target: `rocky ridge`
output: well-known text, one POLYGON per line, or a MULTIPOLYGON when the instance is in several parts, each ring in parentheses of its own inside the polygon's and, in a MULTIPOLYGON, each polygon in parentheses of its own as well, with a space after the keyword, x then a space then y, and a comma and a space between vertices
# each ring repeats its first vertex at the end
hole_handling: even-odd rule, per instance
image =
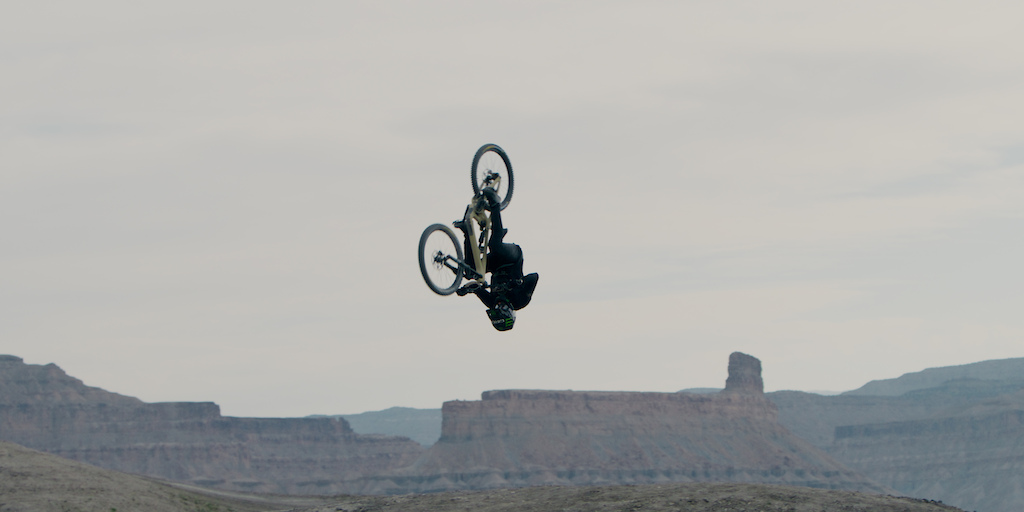
POLYGON ((990 360, 954 366, 930 368, 917 372, 908 373, 893 379, 874 380, 857 389, 843 393, 845 395, 893 396, 899 396, 909 392, 939 387, 951 381, 962 380, 977 380, 1015 382, 1024 387, 1024 358, 1010 358, 1008 359, 990 360))
POLYGON ((424 451, 418 443, 403 437, 355 434, 344 420, 333 418, 238 418, 221 416, 218 405, 211 403, 151 403, 86 386, 53 365, 29 365, 11 355, 0 359, 0 439, 20 445, 115 470, 170 479, 223 489, 292 494, 330 494, 346 490, 342 482, 410 464, 424 451))
POLYGON ((764 396, 758 359, 736 352, 730 358, 726 390, 715 394, 596 392, 507 390, 486 392, 480 401, 457 401, 444 403, 441 439, 427 451, 406 437, 356 435, 344 420, 329 418, 262 419, 222 417, 215 403, 147 403, 86 386, 54 366, 27 365, 13 356, 0 360, 0 384, 4 397, 0 405, 0 438, 104 467, 224 489, 296 494, 323 494, 350 492, 382 494, 551 484, 574 485, 699 481, 768 482, 827 488, 880 491, 885 489, 850 470, 780 426, 777 409, 764 396))

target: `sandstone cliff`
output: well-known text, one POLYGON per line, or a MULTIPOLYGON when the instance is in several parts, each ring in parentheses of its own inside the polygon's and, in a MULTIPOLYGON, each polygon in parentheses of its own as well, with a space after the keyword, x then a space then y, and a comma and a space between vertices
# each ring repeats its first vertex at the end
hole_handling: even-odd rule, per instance
POLYGON ((882 491, 882 487, 847 469, 813 446, 793 435, 777 422, 777 409, 764 398, 758 359, 738 353, 731 355, 726 391, 716 394, 504 390, 483 393, 481 401, 454 401, 443 404, 442 437, 413 466, 382 476, 364 480, 361 492, 419 492, 549 484, 565 485, 703 481, 781 483, 814 487, 882 491))
POLYGON ((779 409, 780 422, 798 436, 823 449, 829 449, 834 441, 836 428, 853 425, 917 420, 929 418, 946 410, 978 403, 983 400, 1016 392, 1024 387, 1023 382, 971 379, 958 379, 944 382, 930 389, 919 389, 897 396, 842 395, 826 396, 796 391, 777 391, 766 395, 779 409))
POLYGON ((909 496, 926 496, 970 510, 985 512, 1013 512, 1024 510, 1024 432, 1024 391, 984 401, 975 405, 954 407, 932 418, 918 420, 842 427, 837 428, 835 444, 829 451, 850 466, 861 471, 909 496))
POLYGON ((422 446, 406 438, 355 434, 343 419, 325 418, 267 419, 223 417, 214 403, 145 403, 140 400, 89 387, 67 375, 55 365, 28 365, 14 355, 0 357, 0 439, 101 467, 226 489, 295 494, 339 493, 348 488, 341 482, 411 464, 423 451, 422 446))
POLYGON ((986 512, 1009 512, 1024 509, 1020 474, 1024 474, 1024 459, 1022 415, 1024 406, 1024 358, 975 363, 946 368, 933 368, 892 379, 872 382, 856 391, 836 396, 825 396, 789 391, 770 393, 769 397, 779 408, 781 422, 794 432, 823 449, 842 463, 903 494, 922 498, 937 499, 971 510, 986 512))

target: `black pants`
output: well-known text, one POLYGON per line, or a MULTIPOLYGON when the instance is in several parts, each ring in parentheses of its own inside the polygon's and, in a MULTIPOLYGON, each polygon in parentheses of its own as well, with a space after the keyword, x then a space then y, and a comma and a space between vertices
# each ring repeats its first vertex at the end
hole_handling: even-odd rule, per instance
MULTIPOLYGON (((509 302, 513 309, 521 309, 529 303, 539 278, 538 274, 534 273, 524 276, 522 272, 523 260, 523 252, 520 245, 502 242, 507 231, 502 227, 501 208, 493 191, 487 189, 484 193, 493 195, 489 208, 491 227, 491 237, 488 242, 487 271, 492 273, 491 290, 479 289, 475 293, 485 306, 492 310, 501 300, 509 302)), ((468 237, 465 237, 465 247, 467 256, 472 254, 468 237)))

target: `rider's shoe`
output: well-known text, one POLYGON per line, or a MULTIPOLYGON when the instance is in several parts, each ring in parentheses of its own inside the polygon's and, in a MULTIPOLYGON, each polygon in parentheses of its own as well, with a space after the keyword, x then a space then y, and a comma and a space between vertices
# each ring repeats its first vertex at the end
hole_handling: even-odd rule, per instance
POLYGON ((459 288, 456 292, 458 296, 464 296, 470 293, 473 293, 478 290, 482 288, 482 286, 479 282, 475 281, 471 281, 471 282, 459 288))
POLYGON ((481 191, 487 201, 488 205, 488 209, 492 209, 500 205, 501 201, 497 193, 493 188, 487 187, 481 191))

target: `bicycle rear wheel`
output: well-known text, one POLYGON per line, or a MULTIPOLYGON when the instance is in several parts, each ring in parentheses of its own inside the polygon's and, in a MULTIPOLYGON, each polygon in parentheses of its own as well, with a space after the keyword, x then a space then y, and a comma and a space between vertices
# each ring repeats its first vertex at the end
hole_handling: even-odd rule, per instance
POLYGON ((450 228, 442 224, 434 224, 425 229, 419 241, 419 262, 421 273, 428 287, 437 294, 444 295, 450 295, 458 289, 462 279, 462 270, 459 265, 463 258, 463 251, 460 243, 450 228))
POLYGON ((474 194, 479 194, 486 184, 487 177, 493 174, 500 177, 500 185, 495 189, 499 196, 501 209, 505 209, 511 201, 514 184, 512 168, 509 158, 503 149, 495 144, 486 144, 479 148, 473 159, 471 170, 471 178, 474 194))

